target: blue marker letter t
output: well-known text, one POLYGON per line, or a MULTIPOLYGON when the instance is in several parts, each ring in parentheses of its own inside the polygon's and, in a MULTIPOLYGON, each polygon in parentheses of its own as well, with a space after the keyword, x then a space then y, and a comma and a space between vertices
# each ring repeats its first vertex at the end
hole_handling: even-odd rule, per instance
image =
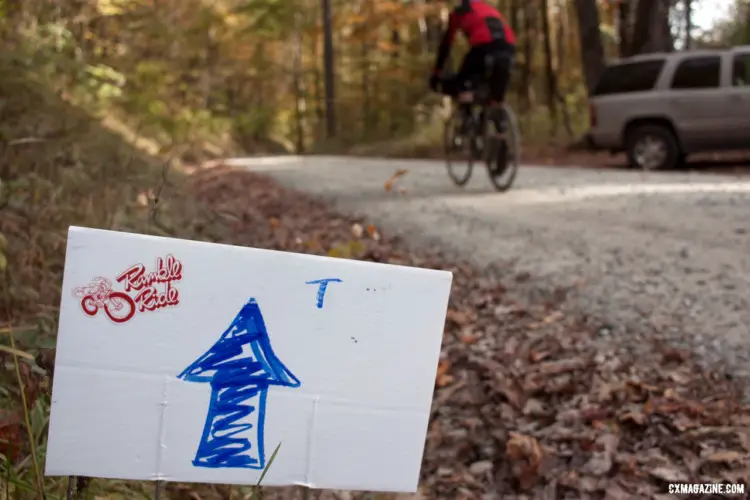
POLYGON ((306 284, 315 284, 319 285, 317 296, 317 308, 322 308, 324 298, 327 288, 328 282, 342 282, 342 280, 335 278, 325 278, 327 279, 322 279, 311 281, 306 282, 306 284))

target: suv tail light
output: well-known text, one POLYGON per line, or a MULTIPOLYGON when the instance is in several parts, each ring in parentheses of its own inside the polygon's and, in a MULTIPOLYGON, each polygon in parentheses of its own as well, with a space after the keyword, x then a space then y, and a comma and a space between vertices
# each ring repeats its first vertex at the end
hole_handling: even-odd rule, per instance
POLYGON ((596 110, 593 104, 589 102, 589 112, 590 124, 590 128, 595 128, 597 124, 596 110))

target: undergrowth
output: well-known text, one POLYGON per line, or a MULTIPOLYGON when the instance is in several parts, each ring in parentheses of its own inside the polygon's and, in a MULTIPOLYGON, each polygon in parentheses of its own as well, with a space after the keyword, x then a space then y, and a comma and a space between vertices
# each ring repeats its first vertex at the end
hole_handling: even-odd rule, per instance
MULTIPOLYGON (((521 134, 524 159, 536 159, 547 156, 558 156, 565 153, 569 147, 579 139, 588 126, 588 117, 585 106, 573 100, 567 107, 567 126, 560 110, 558 118, 553 119, 547 107, 539 105, 521 113, 517 102, 510 102, 511 106, 516 112, 521 134)), ((444 121, 448 112, 441 109, 425 119, 417 128, 416 132, 406 136, 382 141, 365 141, 350 147, 337 144, 324 144, 328 148, 321 147, 314 153, 332 154, 344 151, 355 156, 371 156, 391 158, 411 158, 442 159, 444 155, 444 121)))
MULTIPOLYGON (((0 314, 4 327, 0 328, 0 361, 0 459, 2 463, 0 499, 41 498, 36 471, 47 499, 65 497, 68 478, 43 477, 50 402, 50 376, 57 325, 68 226, 73 225, 211 241, 223 240, 227 226, 189 196, 183 186, 188 177, 170 157, 181 153, 177 147, 156 160, 132 145, 138 142, 138 131, 131 132, 130 143, 121 135, 103 127, 101 122, 27 76, 22 67, 0 59, 0 314)), ((92 479, 85 482, 81 498, 154 498, 154 483, 92 479)), ((181 498, 180 492, 200 492, 200 498, 226 498, 231 494, 229 486, 166 484, 172 498, 181 498)), ((248 498, 252 490, 234 487, 235 498, 248 498)))

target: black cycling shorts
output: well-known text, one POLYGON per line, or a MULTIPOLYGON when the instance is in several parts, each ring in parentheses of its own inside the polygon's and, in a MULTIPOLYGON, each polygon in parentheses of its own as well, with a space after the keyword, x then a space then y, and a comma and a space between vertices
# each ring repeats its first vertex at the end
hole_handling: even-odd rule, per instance
POLYGON ((490 89, 490 98, 496 102, 504 102, 509 83, 512 64, 515 54, 508 50, 497 50, 494 46, 481 45, 472 48, 464 58, 458 73, 452 78, 443 80, 442 89, 444 94, 455 97, 459 92, 473 88, 483 81, 487 81, 490 89))

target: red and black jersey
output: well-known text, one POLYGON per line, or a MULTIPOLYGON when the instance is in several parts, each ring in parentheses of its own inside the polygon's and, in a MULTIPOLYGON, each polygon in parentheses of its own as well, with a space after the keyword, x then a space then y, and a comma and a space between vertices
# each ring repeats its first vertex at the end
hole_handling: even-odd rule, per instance
POLYGON ((497 9, 481 0, 462 0, 461 4, 452 11, 449 17, 448 27, 440 44, 435 67, 435 72, 440 71, 446 59, 457 30, 463 32, 472 48, 484 45, 494 45, 499 50, 515 48, 516 38, 514 31, 497 9))

